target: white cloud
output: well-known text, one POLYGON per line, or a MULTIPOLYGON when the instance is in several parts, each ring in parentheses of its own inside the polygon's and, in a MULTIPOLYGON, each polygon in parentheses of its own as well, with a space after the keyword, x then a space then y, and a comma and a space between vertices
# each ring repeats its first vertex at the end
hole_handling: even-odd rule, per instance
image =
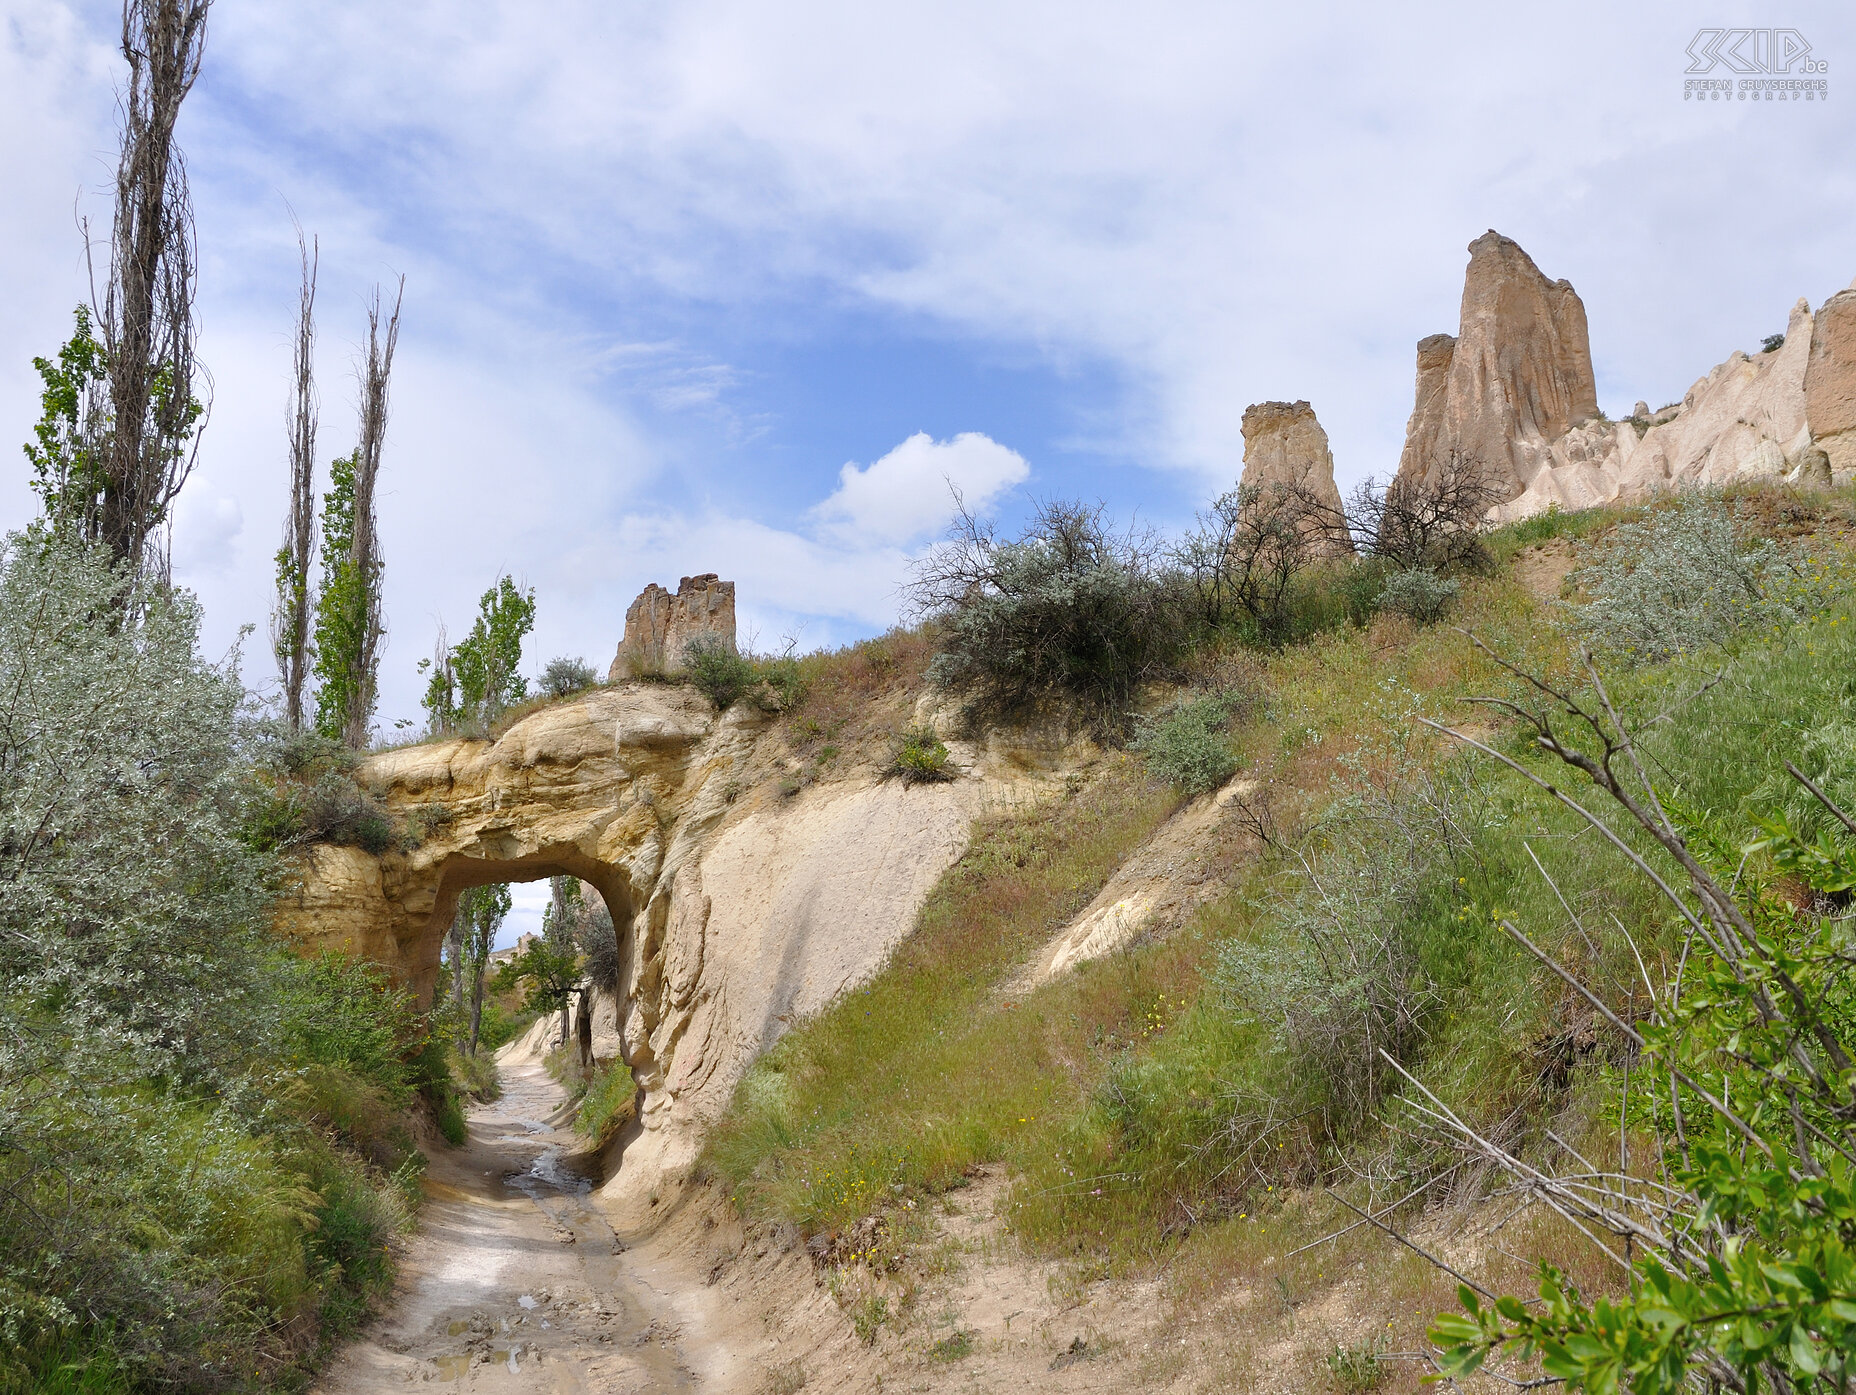
POLYGON ((959 491, 970 508, 984 509, 1006 489, 1027 479, 1031 469, 1019 453, 978 432, 963 432, 941 443, 918 431, 866 468, 849 461, 841 468, 839 489, 811 512, 829 536, 873 544, 907 545, 936 533, 951 515, 954 505, 950 489, 959 491))

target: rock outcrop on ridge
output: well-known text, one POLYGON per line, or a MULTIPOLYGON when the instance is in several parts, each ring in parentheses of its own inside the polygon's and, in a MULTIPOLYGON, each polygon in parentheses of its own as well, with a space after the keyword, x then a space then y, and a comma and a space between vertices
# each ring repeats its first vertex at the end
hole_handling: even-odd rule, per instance
POLYGON ((1478 462, 1507 499, 1520 495, 1549 458, 1551 443, 1598 412, 1585 309, 1569 281, 1548 279, 1516 242, 1491 230, 1470 244, 1458 335, 1432 335, 1419 343, 1416 398, 1398 471, 1401 478, 1429 481, 1454 457, 1478 462))
MULTIPOLYGON (((1814 342, 1814 316, 1802 299, 1792 309, 1783 344, 1773 351, 1749 355, 1738 350, 1692 385, 1682 400, 1648 415, 1614 423, 1600 418, 1573 429, 1553 444, 1547 460, 1523 493, 1496 510, 1497 522, 1528 516, 1553 506, 1572 511, 1614 501, 1638 502, 1664 490, 1718 487, 1751 477, 1803 479, 1817 457, 1807 417, 1806 373, 1814 342)), ((1818 467, 1814 483, 1829 484, 1829 471, 1818 467)))
POLYGON ((609 680, 616 682, 635 677, 673 675, 684 670, 684 647, 697 636, 716 635, 732 647, 736 642, 735 585, 713 573, 681 578, 675 595, 655 583, 648 585, 627 610, 622 640, 609 671, 609 680))
POLYGON ((1241 486, 1284 485, 1303 489, 1337 518, 1342 512, 1342 501, 1335 479, 1333 459, 1327 435, 1308 401, 1266 402, 1250 405, 1243 415, 1244 461, 1241 486))

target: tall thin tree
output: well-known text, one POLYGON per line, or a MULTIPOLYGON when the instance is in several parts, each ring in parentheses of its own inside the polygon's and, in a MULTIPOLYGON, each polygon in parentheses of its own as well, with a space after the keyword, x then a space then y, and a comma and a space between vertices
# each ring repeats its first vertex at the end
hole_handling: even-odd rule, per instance
POLYGON ((393 355, 396 347, 404 285, 403 275, 396 291, 396 300, 383 335, 381 331, 381 301, 378 286, 369 308, 368 344, 361 374, 361 432, 355 455, 354 527, 351 556, 356 575, 361 579, 364 608, 359 619, 356 681, 344 723, 343 740, 353 750, 365 746, 377 696, 377 674, 381 639, 384 635, 379 578, 382 569, 375 504, 375 497, 388 412, 388 387, 393 355))
POLYGON ((319 258, 319 242, 305 242, 301 228, 297 229, 302 272, 294 350, 292 403, 287 417, 291 490, 283 542, 276 556, 277 598, 272 627, 273 648, 278 660, 286 720, 292 733, 303 730, 304 690, 310 657, 311 637, 310 577, 316 534, 314 481, 315 443, 319 416, 313 378, 314 306, 319 258))
POLYGON ((360 435, 353 453, 332 462, 330 480, 322 505, 322 579, 315 606, 313 667, 317 677, 316 731, 355 750, 366 747, 377 695, 377 670, 384 628, 380 594, 382 565, 375 502, 387 414, 388 384, 399 324, 399 297, 383 331, 378 287, 369 308, 369 333, 364 359, 358 367, 360 395, 360 435))
POLYGON ((174 140, 175 121, 200 71, 210 0, 124 0, 121 45, 130 73, 121 98, 123 129, 115 186, 108 275, 94 314, 104 347, 110 408, 109 430, 101 445, 103 496, 99 532, 117 558, 165 580, 168 560, 163 524, 197 457, 197 426, 203 410, 197 399, 194 302, 196 282, 193 217, 184 159, 174 140))

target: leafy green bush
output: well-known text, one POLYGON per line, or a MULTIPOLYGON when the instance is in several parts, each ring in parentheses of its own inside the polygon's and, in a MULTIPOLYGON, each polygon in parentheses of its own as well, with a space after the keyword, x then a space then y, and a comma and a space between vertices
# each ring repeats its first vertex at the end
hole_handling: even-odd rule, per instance
POLYGON ((930 726, 911 726, 900 738, 891 761, 890 772, 902 779, 905 785, 953 780, 959 772, 950 764, 950 752, 930 726))
POLYGON ((303 1245, 315 1199, 262 1139, 252 1137, 230 1109, 174 1099, 128 1077, 127 1060, 105 1077, 93 1057, 92 1071, 79 1081, 51 1061, 39 1061, 34 1082, 1 1085, 6 1113, 0 1163, 0 1352, 57 1346, 62 1340, 108 1350, 137 1383, 201 1388, 255 1379, 293 1354, 278 1322, 314 1301, 303 1245))
POLYGON ((1076 705, 1095 724, 1119 731, 1137 686, 1172 664, 1184 644, 1190 608, 1181 578, 1163 567, 1160 544, 1151 537, 1113 532, 1101 509, 1068 502, 1046 502, 1016 540, 1000 540, 989 526, 963 513, 951 540, 921 561, 907 592, 916 609, 940 622, 939 649, 927 673, 932 683, 966 698, 969 712, 976 717, 1024 717, 1053 701, 1076 705))
POLYGON ((1670 506, 1653 509, 1641 520, 1618 525, 1573 579, 1590 598, 1573 612, 1574 627, 1594 648, 1634 662, 1662 660, 1732 640, 1749 630, 1783 628, 1821 610, 1826 603, 1822 570, 1797 549, 1745 537, 1731 507, 1715 496, 1686 492, 1670 506))
POLYGON ((1454 578, 1440 576, 1429 569, 1420 567, 1396 571, 1386 578, 1377 598, 1379 607, 1404 617, 1419 625, 1434 624, 1441 620, 1460 597, 1462 584, 1454 578))
POLYGON ((296 1385, 319 1320, 332 1324, 356 1291, 381 1287, 396 1210, 421 1162, 395 1115, 413 1091, 422 1030, 409 1005, 372 971, 333 960, 298 962, 280 953, 269 930, 282 870, 267 851, 290 841, 303 788, 344 775, 347 762, 318 741, 280 740, 245 725, 236 673, 198 657, 199 607, 188 594, 138 582, 101 554, 35 531, 0 541, 0 827, 51 834, 0 837, 0 1381, 0 1390, 280 1389, 296 1385))
MULTIPOLYGON (((1574 1389, 1668 1395, 1709 1386, 1750 1392, 1834 1389, 1848 1385, 1856 1357, 1856 1131, 1848 1099, 1856 1020, 1846 979, 1848 936, 1839 902, 1856 884, 1856 849, 1839 818, 1813 842, 1800 838, 1780 819, 1754 817, 1767 836, 1745 845, 1736 825, 1612 774, 1619 757, 1639 767, 1632 734, 1598 697, 1542 692, 1552 705, 1517 709, 1521 730, 1587 777, 1622 826, 1644 838, 1662 907, 1685 931, 1682 971, 1630 975, 1632 999, 1641 976, 1647 1008, 1620 1016, 1618 982, 1571 972, 1544 949, 1528 948, 1632 1047, 1634 1067, 1615 1081, 1620 1157, 1618 1172, 1545 1170, 1440 1113, 1472 1155, 1503 1168, 1562 1218, 1615 1246, 1628 1275, 1606 1296, 1587 1296, 1555 1265, 1541 1264, 1537 1305, 1460 1286, 1461 1312, 1440 1316, 1433 1327, 1443 1377, 1467 1377, 1507 1350, 1538 1358, 1545 1375, 1574 1389), (1624 1164, 1631 1131, 1656 1140, 1637 1177, 1624 1164)), ((1600 813, 1587 814, 1594 829, 1612 831, 1600 813)))
POLYGON ((1239 693, 1228 691, 1192 698, 1181 698, 1156 715, 1142 720, 1129 747, 1144 756, 1151 771, 1193 797, 1217 788, 1238 771, 1238 761, 1229 741, 1228 730, 1232 718, 1247 706, 1247 699, 1239 693))
POLYGON ((766 685, 766 701, 762 704, 773 711, 790 711, 804 703, 808 687, 801 664, 791 652, 755 662, 755 669, 758 679, 766 685))
POLYGON ((403 1107, 416 1087, 407 1054, 423 1045, 424 1034, 408 991, 395 987, 386 971, 377 965, 328 950, 312 958, 295 961, 292 983, 283 1002, 279 1025, 287 1059, 295 1063, 339 1067, 380 1088, 391 1104, 403 1107))
POLYGON ((549 661, 540 675, 539 685, 543 693, 558 700, 594 686, 598 682, 597 674, 593 667, 580 658, 561 656, 549 661))
POLYGON ((683 651, 684 670, 689 680, 707 696, 718 711, 725 711, 757 681, 754 665, 739 653, 731 642, 719 635, 701 634, 686 642, 683 651))

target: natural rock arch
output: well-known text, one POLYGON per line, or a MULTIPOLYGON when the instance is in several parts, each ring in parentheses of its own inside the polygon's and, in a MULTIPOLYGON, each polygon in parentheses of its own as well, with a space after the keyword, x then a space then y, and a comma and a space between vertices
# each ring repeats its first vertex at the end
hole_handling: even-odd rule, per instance
MULTIPOLYGON (((357 848, 317 846, 304 856, 296 889, 279 904, 279 928, 302 943, 345 950, 384 964, 427 1002, 458 897, 467 886, 568 874, 590 884, 606 898, 619 942, 621 981, 614 1009, 619 1052, 640 1085, 642 1135, 627 1147, 624 1170, 634 1178, 681 1167, 693 1158, 701 1125, 724 1109, 741 1071, 788 1026, 876 970, 910 928, 935 881, 964 851, 977 813, 1062 788, 1062 750, 962 750, 967 776, 953 783, 906 789, 866 764, 789 797, 777 785, 789 762, 777 726, 745 702, 718 716, 696 691, 657 682, 604 687, 529 715, 493 742, 449 739, 380 753, 363 760, 356 777, 383 798, 399 826, 424 830, 417 844, 375 856, 357 848)), ((912 715, 907 693, 886 697, 898 728, 912 715)))

